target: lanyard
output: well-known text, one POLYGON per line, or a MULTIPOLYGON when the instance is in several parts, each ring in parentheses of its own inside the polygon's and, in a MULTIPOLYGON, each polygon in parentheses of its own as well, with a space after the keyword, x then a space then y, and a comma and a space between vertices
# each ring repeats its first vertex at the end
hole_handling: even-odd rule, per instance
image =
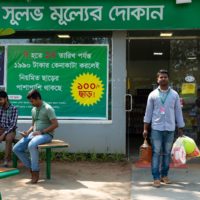
POLYGON ((34 121, 37 121, 39 118, 38 119, 39 115, 40 109, 37 109, 36 107, 36 113, 35 114, 34 121))
POLYGON ((170 91, 170 88, 169 90, 163 99, 161 96, 161 92, 159 90, 159 95, 162 105, 164 105, 168 96, 168 95, 170 91))
POLYGON ((40 111, 44 105, 43 102, 41 106, 42 107, 36 108, 35 112, 35 116, 33 117, 33 121, 35 121, 39 120, 39 117, 40 111))

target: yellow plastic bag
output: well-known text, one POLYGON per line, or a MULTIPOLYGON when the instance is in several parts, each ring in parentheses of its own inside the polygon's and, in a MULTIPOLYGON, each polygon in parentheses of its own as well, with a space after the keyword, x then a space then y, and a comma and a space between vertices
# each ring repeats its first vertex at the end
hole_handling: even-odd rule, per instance
POLYGON ((187 136, 183 136, 182 138, 184 147, 186 152, 186 158, 189 159, 197 157, 200 157, 200 151, 195 142, 193 139, 187 136))
POLYGON ((200 151, 197 146, 194 151, 190 154, 187 154, 187 159, 195 158, 196 157, 200 157, 200 151))
POLYGON ((195 151, 196 145, 195 141, 191 138, 187 136, 182 136, 184 137, 181 137, 183 144, 184 147, 187 155, 190 154, 191 154, 195 151))

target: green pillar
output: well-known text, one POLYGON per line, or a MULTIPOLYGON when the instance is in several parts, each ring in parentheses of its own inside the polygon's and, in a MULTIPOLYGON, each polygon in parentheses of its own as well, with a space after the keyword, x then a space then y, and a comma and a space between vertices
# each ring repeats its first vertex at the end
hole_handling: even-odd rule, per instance
MULTIPOLYGON (((12 158, 13 164, 13 168, 17 168, 17 160, 18 160, 17 156, 13 153, 12 158)), ((1 200, 1 199, 0 198, 0 200, 1 200)))
POLYGON ((51 148, 47 148, 46 151, 46 175, 47 179, 51 179, 51 148))

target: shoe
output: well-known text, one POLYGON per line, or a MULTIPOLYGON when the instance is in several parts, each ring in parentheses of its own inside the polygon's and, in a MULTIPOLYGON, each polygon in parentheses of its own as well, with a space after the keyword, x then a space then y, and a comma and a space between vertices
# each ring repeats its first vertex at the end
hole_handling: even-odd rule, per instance
POLYGON ((153 185, 154 187, 159 188, 160 186, 160 180, 154 180, 153 185))
POLYGON ((31 176, 31 180, 33 177, 32 170, 31 169, 29 171, 31 176))
POLYGON ((167 176, 161 178, 161 182, 162 182, 166 184, 171 184, 171 182, 167 176))
POLYGON ((38 182, 39 178, 39 171, 32 171, 32 178, 31 182, 32 184, 36 184, 38 182))

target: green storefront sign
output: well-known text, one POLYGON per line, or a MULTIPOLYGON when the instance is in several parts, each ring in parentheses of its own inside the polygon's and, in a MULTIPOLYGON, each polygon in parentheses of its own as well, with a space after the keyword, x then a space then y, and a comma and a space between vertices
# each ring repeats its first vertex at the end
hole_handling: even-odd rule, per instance
POLYGON ((176 4, 176 0, 107 0, 109 1, 101 0, 97 1, 89 0, 76 0, 70 1, 59 0, 55 1, 51 0, 43 1, 39 0, 25 1, 13 1, 5 0, 0 2, 0 28, 12 28, 15 30, 139 30, 162 29, 187 29, 200 28, 200 11, 199 13, 200 4, 200 0, 193 0, 192 3, 186 4, 176 4))
POLYGON ((13 45, 8 47, 7 56, 7 89, 10 101, 19 108, 19 114, 21 118, 25 118, 30 117, 31 106, 26 97, 28 92, 33 89, 37 89, 41 92, 43 99, 52 105, 55 109, 57 116, 61 119, 108 119, 108 111, 107 107, 108 103, 107 93, 108 75, 108 45, 13 45))

